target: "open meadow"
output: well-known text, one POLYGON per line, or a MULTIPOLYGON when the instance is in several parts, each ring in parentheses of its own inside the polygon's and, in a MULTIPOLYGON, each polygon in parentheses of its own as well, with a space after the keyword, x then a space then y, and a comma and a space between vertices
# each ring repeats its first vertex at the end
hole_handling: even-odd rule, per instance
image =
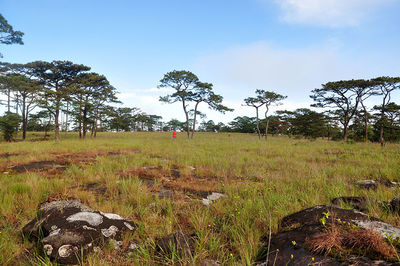
MULTIPOLYGON (((386 202, 399 195, 399 187, 378 186, 376 190, 365 190, 356 185, 357 181, 367 179, 386 181, 400 181, 400 145, 388 144, 383 149, 377 144, 335 142, 323 140, 313 141, 283 137, 272 137, 267 141, 258 139, 257 135, 210 133, 198 133, 193 140, 187 140, 183 133, 178 133, 178 140, 172 141, 170 133, 100 133, 96 139, 79 140, 71 133, 59 142, 52 141, 5 143, 0 144, 0 250, 0 265, 54 265, 45 255, 34 248, 35 244, 22 237, 21 228, 35 217, 38 205, 46 201, 76 198, 97 211, 116 213, 138 225, 135 232, 124 235, 123 246, 132 241, 139 247, 132 252, 117 251, 109 245, 101 251, 92 253, 81 263, 85 265, 113 265, 196 264, 207 259, 217 260, 224 265, 250 265, 255 262, 269 234, 277 233, 279 220, 287 215, 315 205, 329 204, 333 198, 344 196, 367 196, 386 202), (180 230, 194 236, 194 251, 188 255, 176 252, 164 256, 157 251, 154 243, 158 239, 180 230), (218 192, 226 195, 208 206, 204 205, 202 199, 212 192, 218 192)), ((396 226, 400 225, 399 216, 375 204, 368 207, 368 214, 396 226)))

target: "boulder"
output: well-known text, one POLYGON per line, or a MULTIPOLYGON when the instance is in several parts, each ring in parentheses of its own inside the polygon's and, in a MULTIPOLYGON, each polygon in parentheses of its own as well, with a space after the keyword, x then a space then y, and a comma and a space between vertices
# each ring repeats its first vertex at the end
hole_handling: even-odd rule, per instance
POLYGON ((273 235, 270 240, 267 234, 264 238, 265 244, 260 251, 258 256, 260 265, 378 265, 395 265, 383 255, 378 252, 380 251, 391 256, 394 254, 389 245, 384 239, 384 234, 390 234, 396 236, 400 232, 400 228, 384 223, 378 219, 353 209, 345 209, 332 205, 322 205, 313 207, 294 213, 283 218, 280 223, 278 233, 273 235), (368 248, 377 248, 371 252, 364 252, 365 254, 361 256, 358 251, 368 248), (372 235, 371 239, 377 242, 376 246, 368 237, 372 235), (366 241, 356 236, 365 236, 366 241), (375 256, 372 257, 366 257, 372 254, 375 256), (333 245, 327 249, 327 245, 333 245), (357 242, 360 239, 364 241, 357 242), (333 253, 329 252, 334 249, 333 253))
POLYGON ((353 208, 363 212, 368 210, 368 204, 370 203, 374 203, 378 202, 373 198, 348 196, 346 197, 339 197, 335 198, 330 202, 334 205, 338 205, 339 207, 341 203, 347 204, 353 207, 353 208))
POLYGON ((63 264, 76 264, 80 262, 87 253, 97 249, 109 239, 117 250, 122 246, 122 233, 136 230, 136 225, 132 222, 126 220, 117 214, 95 211, 83 204, 78 200, 64 201, 57 201, 47 202, 39 205, 36 218, 23 227, 22 232, 27 238, 40 244, 40 246, 49 257, 63 264))

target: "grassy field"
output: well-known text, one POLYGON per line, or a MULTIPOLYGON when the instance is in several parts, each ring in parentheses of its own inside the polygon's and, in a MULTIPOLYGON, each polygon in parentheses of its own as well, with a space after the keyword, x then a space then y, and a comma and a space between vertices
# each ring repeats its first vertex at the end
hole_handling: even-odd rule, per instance
MULTIPOLYGON (((360 179, 380 179, 400 181, 400 144, 388 144, 383 148, 376 144, 334 142, 322 140, 313 141, 272 136, 268 141, 259 140, 255 135, 198 133, 193 140, 188 141, 182 132, 174 142, 170 133, 102 133, 95 139, 80 140, 71 133, 58 143, 54 141, 5 143, 0 144, 0 259, 0 265, 31 264, 51 265, 50 260, 34 253, 33 244, 21 238, 21 228, 35 216, 38 204, 49 199, 77 198, 94 209, 118 214, 138 224, 138 228, 133 235, 126 236, 126 241, 136 240, 141 248, 131 254, 121 254, 110 247, 99 253, 89 255, 86 265, 162 264, 193 264, 206 258, 215 259, 226 265, 252 265, 262 244, 262 237, 276 231, 278 222, 284 216, 311 206, 329 203, 332 198, 342 196, 370 196, 382 201, 389 201, 400 193, 399 189, 391 189, 380 185, 376 191, 361 190, 353 184, 360 179), (182 257, 176 254, 166 257, 161 257, 155 253, 154 240, 181 229, 190 234, 196 234, 196 251, 194 257, 182 257), (28 167, 33 162, 45 161, 68 166, 65 168, 40 170, 27 172, 9 170, 10 166, 28 167), (201 199, 205 192, 220 192, 227 195, 208 207, 202 205, 201 199), (158 197, 174 191, 173 197, 158 197), (179 177, 172 175, 174 171, 179 173, 179 177)), ((373 205, 369 214, 395 225, 400 226, 400 217, 373 205)))

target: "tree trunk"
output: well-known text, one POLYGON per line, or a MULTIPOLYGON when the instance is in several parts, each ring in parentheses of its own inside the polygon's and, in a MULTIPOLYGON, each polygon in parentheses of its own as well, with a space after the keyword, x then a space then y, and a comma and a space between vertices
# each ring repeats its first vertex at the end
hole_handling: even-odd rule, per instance
POLYGON ((381 121, 380 130, 380 143, 383 148, 384 145, 384 140, 383 136, 384 126, 385 108, 386 102, 387 94, 386 94, 383 99, 381 113, 381 119, 380 123, 381 121))
POLYGON ((185 112, 186 120, 186 125, 187 129, 186 127, 187 135, 188 139, 190 139, 190 132, 189 117, 188 113, 186 109, 185 100, 182 100, 184 112, 185 112))
POLYGON ((83 119, 82 117, 83 122, 83 126, 82 129, 83 139, 87 138, 86 137, 87 129, 87 120, 86 115, 87 117, 87 111, 85 106, 83 113, 83 119))
MULTIPOLYGON (((18 109, 19 99, 19 95, 17 92, 16 97, 16 105, 15 106, 16 114, 18 114, 18 109)), ((16 129, 16 135, 18 135, 18 129, 19 129, 17 124, 16 129)))
POLYGON ((268 114, 269 108, 267 105, 266 108, 267 108, 265 113, 266 123, 265 135, 265 139, 267 140, 268 132, 269 123, 268 114))
POLYGON ((259 127, 259 114, 258 107, 254 107, 256 108, 256 112, 257 126, 257 131, 259 139, 261 139, 261 135, 259 127))
POLYGON ((11 92, 10 88, 8 88, 7 97, 8 98, 7 101, 7 108, 9 114, 10 112, 10 110, 11 106, 10 108, 11 100, 11 92))
POLYGON ((368 142, 368 116, 366 110, 364 110, 365 114, 364 116, 365 130, 365 142, 368 142))
POLYGON ((344 141, 347 141, 348 135, 348 122, 346 122, 344 126, 344 141))
POLYGON ((96 110, 94 122, 94 128, 93 137, 96 138, 97 129, 98 127, 97 128, 99 117, 99 111, 97 107, 96 110))
POLYGON ((68 116, 69 106, 69 102, 67 102, 66 118, 65 123, 65 134, 67 137, 68 127, 68 116))
POLYGON ((368 140, 368 114, 365 106, 363 102, 364 101, 360 101, 362 107, 364 111, 364 119, 365 133, 364 131, 365 142, 369 141, 368 140))
POLYGON ((51 114, 49 114, 49 119, 48 123, 45 127, 44 130, 45 128, 45 132, 44 139, 46 139, 49 127, 51 123, 51 114))
POLYGON ((58 106, 55 111, 55 137, 56 141, 59 141, 59 117, 60 109, 58 106))
POLYGON ((27 122, 26 105, 26 97, 23 96, 22 99, 22 129, 23 133, 22 137, 24 141, 26 138, 27 122))
POLYGON ((196 121, 197 109, 199 102, 197 102, 195 106, 194 113, 193 125, 192 128, 191 139, 193 139, 193 137, 195 129, 196 121))

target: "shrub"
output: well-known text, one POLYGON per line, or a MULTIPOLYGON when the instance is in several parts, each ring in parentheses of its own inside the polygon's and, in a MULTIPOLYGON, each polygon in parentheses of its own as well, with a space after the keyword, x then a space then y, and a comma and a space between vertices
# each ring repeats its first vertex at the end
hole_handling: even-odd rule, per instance
POLYGON ((5 112, 7 113, 1 117, 0 118, 0 128, 3 134, 3 136, 5 140, 10 142, 13 140, 13 136, 17 130, 18 127, 21 121, 21 117, 17 114, 9 112, 5 112))

